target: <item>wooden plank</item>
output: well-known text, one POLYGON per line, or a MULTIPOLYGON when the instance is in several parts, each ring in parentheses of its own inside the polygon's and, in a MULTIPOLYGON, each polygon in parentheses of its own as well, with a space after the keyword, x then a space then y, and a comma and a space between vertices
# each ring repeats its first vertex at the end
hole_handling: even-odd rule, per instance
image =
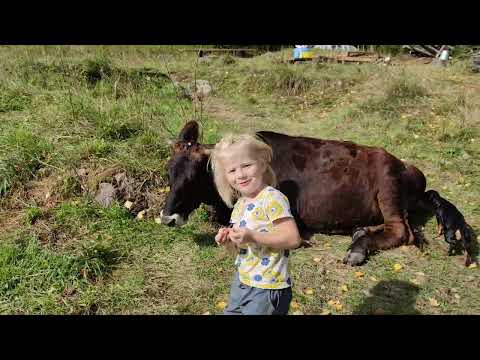
POLYGON ((199 51, 206 52, 226 52, 243 51, 247 51, 256 52, 259 50, 255 49, 244 48, 226 49, 222 49, 213 48, 209 49, 178 49, 181 51, 190 51, 201 52, 199 51))
MULTIPOLYGON (((441 51, 442 50, 438 50, 435 46, 429 45, 423 45, 423 48, 430 52, 432 56, 436 57, 440 55, 441 51)), ((444 45, 440 48, 443 50, 444 45)))
POLYGON ((285 60, 290 63, 303 62, 307 61, 311 61, 314 59, 312 58, 301 58, 295 59, 292 58, 285 60))
POLYGON ((375 63, 377 62, 382 58, 378 56, 379 57, 357 56, 359 57, 353 56, 349 56, 338 54, 340 55, 328 56, 323 56, 321 55, 314 57, 314 60, 319 61, 329 62, 346 63, 375 63))
POLYGON ((364 51, 349 51, 345 54, 349 57, 364 56, 371 56, 378 57, 378 54, 374 52, 364 51))
POLYGON ((409 45, 409 47, 411 50, 411 51, 423 54, 424 55, 430 57, 433 55, 422 46, 423 45, 409 45))

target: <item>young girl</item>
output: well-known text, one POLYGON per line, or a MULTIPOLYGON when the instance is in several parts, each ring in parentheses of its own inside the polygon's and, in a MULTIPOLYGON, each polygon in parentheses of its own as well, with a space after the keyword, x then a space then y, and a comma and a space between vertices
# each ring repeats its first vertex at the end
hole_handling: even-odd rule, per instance
POLYGON ((296 224, 291 214, 288 199, 279 191, 275 189, 276 177, 270 164, 272 157, 272 148, 252 135, 228 135, 217 144, 211 154, 211 162, 214 173, 214 180, 220 195, 226 204, 233 209, 229 228, 220 228, 214 240, 220 245, 226 245, 230 241, 239 249, 235 264, 237 268, 231 288, 229 302, 224 314, 287 314, 292 297, 291 282, 287 269, 289 250, 299 247, 301 241, 296 224))

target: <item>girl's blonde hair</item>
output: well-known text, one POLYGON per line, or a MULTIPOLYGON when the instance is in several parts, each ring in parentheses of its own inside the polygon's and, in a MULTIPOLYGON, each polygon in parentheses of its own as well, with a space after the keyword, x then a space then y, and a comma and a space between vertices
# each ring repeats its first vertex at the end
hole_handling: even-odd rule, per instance
POLYGON ((256 160, 262 161, 265 166, 264 181, 266 185, 275 186, 277 185, 277 181, 276 176, 271 166, 271 162, 273 157, 273 152, 271 147, 262 141, 257 136, 249 134, 228 134, 221 139, 215 146, 211 153, 209 161, 210 161, 214 175, 214 182, 221 197, 228 207, 232 208, 235 201, 241 197, 240 193, 231 187, 226 176, 226 171, 220 158, 225 151, 235 144, 242 145, 249 148, 256 158, 256 160))

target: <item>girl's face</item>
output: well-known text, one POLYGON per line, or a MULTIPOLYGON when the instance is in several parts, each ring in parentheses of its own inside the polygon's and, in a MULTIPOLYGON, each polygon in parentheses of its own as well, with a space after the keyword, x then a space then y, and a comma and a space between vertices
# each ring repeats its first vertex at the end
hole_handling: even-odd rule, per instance
POLYGON ((247 147, 241 144, 233 144, 229 149, 225 151, 221 158, 222 164, 226 172, 226 177, 230 185, 244 197, 250 198, 254 198, 266 185, 264 181, 264 175, 266 168, 264 162, 256 158, 247 147))

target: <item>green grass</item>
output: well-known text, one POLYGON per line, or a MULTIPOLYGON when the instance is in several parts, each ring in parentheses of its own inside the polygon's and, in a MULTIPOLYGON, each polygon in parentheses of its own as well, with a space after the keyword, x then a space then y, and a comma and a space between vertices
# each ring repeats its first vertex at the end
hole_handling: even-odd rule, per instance
MULTIPOLYGON (((469 73, 465 61, 453 60, 448 68, 409 64, 395 66, 324 64, 284 64, 291 49, 244 59, 223 55, 197 64, 193 54, 170 46, 0 46, 0 74, 2 81, 0 100, 0 215, 0 253, 0 313, 11 314, 184 314, 221 313, 215 304, 227 300, 234 261, 212 241, 215 230, 204 207, 195 211, 186 227, 172 228, 157 225, 152 217, 137 220, 119 202, 102 209, 92 200, 99 181, 113 181, 113 176, 99 177, 106 169, 118 168, 133 181, 136 196, 149 196, 160 209, 165 199, 166 165, 171 151, 169 145, 187 120, 200 115, 200 104, 178 96, 178 90, 164 73, 185 88, 193 88, 194 78, 208 80, 213 91, 202 103, 203 142, 214 143, 226 131, 267 130, 317 137, 352 141, 385 148, 398 157, 414 163, 426 174, 429 186, 457 205, 478 235, 480 228, 480 140, 479 135, 480 91, 474 87, 477 75, 469 73)), ((463 267, 464 256, 448 257, 446 244, 435 236, 435 219, 428 218, 423 229, 428 241, 424 253, 412 246, 381 252, 360 268, 350 268, 341 263, 350 241, 349 237, 314 235, 314 247, 292 251, 291 262, 295 308, 290 312, 348 314, 384 313, 391 314, 479 314, 478 270, 463 267), (394 271, 394 264, 403 265, 400 271, 394 271), (313 295, 305 294, 307 288, 313 289, 313 295)))
POLYGON ((5 195, 12 185, 25 181, 33 177, 38 169, 42 166, 43 161, 47 158, 52 150, 52 146, 50 142, 40 135, 35 134, 23 127, 18 127, 5 133, 0 140, 0 196, 5 195))
POLYGON ((24 222, 27 224, 33 224, 37 219, 41 218, 41 217, 43 213, 41 209, 37 207, 33 206, 33 207, 28 208, 26 212, 24 222))

